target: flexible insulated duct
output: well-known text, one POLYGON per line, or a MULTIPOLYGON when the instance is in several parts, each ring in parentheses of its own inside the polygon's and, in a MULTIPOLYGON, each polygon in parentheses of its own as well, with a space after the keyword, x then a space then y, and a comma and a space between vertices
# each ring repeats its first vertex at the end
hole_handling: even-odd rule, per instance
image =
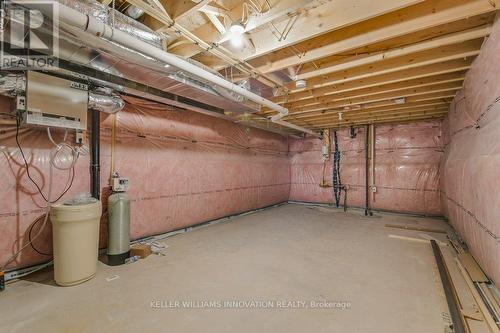
POLYGON ((89 92, 88 106, 91 109, 111 114, 115 113, 122 110, 125 106, 125 103, 121 97, 117 95, 108 95, 96 92, 89 92))
POLYGON ((62 5, 64 5, 74 9, 81 13, 94 17, 104 23, 114 26, 114 28, 127 33, 143 41, 160 49, 163 48, 162 42, 164 38, 161 34, 155 32, 145 25, 125 15, 120 12, 109 7, 94 0, 56 0, 62 5))
POLYGON ((0 75, 0 94, 7 96, 12 97, 16 95, 18 91, 24 90, 26 80, 24 75, 9 74, 5 75, 0 75))
MULTIPOLYGON (((267 107, 278 112, 283 116, 288 115, 288 109, 234 84, 212 73, 206 71, 174 55, 154 47, 138 39, 132 37, 126 33, 116 29, 89 15, 84 14, 67 6, 61 5, 59 8, 59 20, 64 23, 82 30, 95 36, 97 36, 141 53, 157 60, 176 67, 195 76, 243 96, 254 102, 267 107)), ((295 125, 290 124, 284 121, 280 121, 281 125, 293 128, 314 135, 312 131, 295 125)), ((28 7, 40 10, 50 17, 51 13, 44 8, 30 3, 28 7)))

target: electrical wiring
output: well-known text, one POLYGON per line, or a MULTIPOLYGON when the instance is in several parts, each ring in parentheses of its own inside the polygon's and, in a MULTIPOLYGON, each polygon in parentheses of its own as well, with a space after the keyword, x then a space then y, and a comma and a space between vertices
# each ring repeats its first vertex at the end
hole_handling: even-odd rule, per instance
POLYGON ((337 131, 335 129, 333 132, 334 145, 333 164, 333 173, 332 178, 333 192, 335 199, 335 203, 336 207, 339 207, 340 203, 341 192, 343 188, 340 176, 340 162, 341 156, 340 151, 338 145, 337 131))
POLYGON ((25 156, 20 143, 19 140, 19 132, 21 120, 21 119, 19 115, 16 119, 16 133, 15 138, 17 146, 21 154, 21 156, 23 160, 26 171, 27 176, 32 183, 34 184, 42 198, 47 202, 48 201, 44 194, 43 193, 40 187, 32 177, 29 171, 29 164, 28 164, 25 156))
POLYGON ((80 155, 84 155, 89 153, 79 147, 73 147, 65 142, 67 138, 67 129, 65 132, 63 142, 57 144, 52 137, 50 127, 47 127, 47 134, 49 139, 55 147, 51 149, 50 153, 48 191, 47 198, 42 191, 41 188, 31 176, 29 172, 29 165, 19 140, 19 131, 21 123, 19 115, 16 120, 16 135, 15 140, 22 157, 27 176, 37 189, 40 195, 46 203, 45 210, 43 217, 43 222, 36 234, 32 236, 34 226, 42 220, 40 217, 33 222, 30 227, 28 233, 28 242, 24 245, 9 258, 7 260, 0 270, 3 270, 24 250, 30 245, 36 253, 47 256, 51 255, 38 250, 33 244, 34 240, 38 238, 42 233, 48 221, 51 205, 60 200, 69 190, 73 183, 75 175, 75 165, 80 155), (68 179, 70 181, 65 186, 64 190, 55 200, 51 201, 53 182, 53 168, 60 170, 68 170, 71 175, 68 179), (68 160, 71 162, 66 166, 58 164, 68 160), (60 156, 65 150, 70 152, 64 156, 60 156))
MULTIPOLYGON (((13 261, 19 254, 29 246, 31 246, 33 240, 40 236, 48 220, 50 209, 50 202, 46 201, 46 205, 43 223, 42 226, 36 234, 32 239, 32 241, 28 242, 24 245, 10 257, 8 258, 0 270, 4 270, 7 265, 13 261)), ((48 197, 50 198, 52 191, 53 167, 50 167, 49 176, 49 182, 48 197)))
POLYGON ((31 245, 32 249, 36 252, 41 255, 48 256, 52 256, 52 253, 47 253, 43 252, 35 247, 33 240, 32 233, 35 225, 39 223, 45 216, 45 214, 38 218, 30 225, 28 233, 28 241, 31 245))

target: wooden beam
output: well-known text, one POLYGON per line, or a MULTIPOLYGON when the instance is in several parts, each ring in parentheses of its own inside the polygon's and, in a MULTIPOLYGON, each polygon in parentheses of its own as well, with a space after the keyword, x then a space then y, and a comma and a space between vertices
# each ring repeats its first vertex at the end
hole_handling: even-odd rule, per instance
POLYGON ((488 24, 480 27, 471 29, 434 38, 418 43, 383 52, 362 57, 362 58, 338 64, 299 74, 293 79, 297 80, 302 79, 307 79, 318 76, 322 76, 334 72, 341 71, 360 66, 370 64, 419 52, 442 47, 445 46, 485 37, 491 33, 492 25, 488 24))
MULTIPOLYGON (((309 90, 305 90, 290 94, 286 100, 289 103, 306 99, 312 97, 325 96, 329 94, 338 93, 367 88, 380 86, 380 85, 400 82, 414 79, 425 78, 433 76, 466 71, 470 68, 471 61, 466 63, 462 60, 459 60, 446 63, 430 65, 401 71, 383 75, 376 76, 354 81, 350 81, 334 85, 309 90)), ((272 100, 281 104, 285 103, 285 97, 281 97, 277 98, 273 98, 272 100)))
POLYGON ((431 93, 452 92, 456 92, 462 88, 462 82, 458 82, 456 83, 448 83, 431 86, 416 88, 381 94, 379 94, 373 97, 370 96, 366 97, 355 98, 348 100, 329 102, 316 105, 294 108, 289 109, 290 113, 298 114, 309 113, 315 111, 319 111, 337 108, 351 107, 354 105, 362 105, 375 102, 391 100, 402 97, 413 97, 421 95, 425 95, 431 93))
MULTIPOLYGON (((161 8, 156 8, 151 5, 143 0, 125 0, 129 3, 134 6, 143 10, 148 15, 156 20, 161 23, 162 26, 165 26, 173 24, 173 20, 169 15, 165 9, 161 10, 161 8)), ((149 25, 151 28, 150 24, 146 24, 149 25)))
MULTIPOLYGON (((450 103, 453 98, 455 97, 456 91, 450 90, 452 91, 434 92, 430 92, 425 94, 407 97, 405 105, 412 103, 430 103, 437 102, 450 103)), ((349 105, 343 105, 330 108, 326 108, 301 114, 299 113, 291 113, 284 119, 289 119, 292 117, 304 117, 318 115, 331 112, 344 112, 346 107, 353 107, 349 105)), ((363 109, 372 109, 395 106, 395 103, 393 99, 389 99, 387 100, 377 101, 365 104, 355 105, 355 107, 359 107, 363 109)), ((267 117, 271 116, 276 112, 270 111, 259 111, 257 114, 263 117, 267 117)))
POLYGON ((196 2, 189 0, 159 0, 170 16, 174 20, 179 20, 193 13, 198 11, 198 10, 206 5, 212 1, 210 0, 203 0, 196 2))
POLYGON ((211 14, 217 16, 224 16, 228 15, 228 11, 222 8, 210 5, 205 5, 198 10, 206 14, 211 14))
POLYGON ((368 124, 391 123, 399 123, 405 121, 410 121, 430 119, 439 119, 443 118, 448 112, 436 112, 438 113, 417 114, 411 115, 393 116, 389 116, 377 118, 375 117, 363 119, 364 120, 348 121, 344 120, 340 121, 333 121, 330 123, 317 126, 311 126, 316 129, 331 128, 343 126, 359 125, 368 124))
MULTIPOLYGON (((380 112, 387 112, 415 110, 432 110, 444 108, 449 108, 450 103, 441 101, 431 103, 410 103, 402 105, 394 105, 389 106, 374 108, 364 108, 357 110, 344 111, 340 111, 345 115, 370 114, 380 112)), ((338 118, 338 111, 330 111, 318 115, 310 116, 304 115, 300 115, 292 116, 287 118, 288 121, 298 121, 311 122, 320 121, 325 119, 338 118)))
POLYGON ((465 76, 461 75, 450 79, 446 78, 442 81, 433 81, 431 77, 423 85, 418 84, 419 81, 411 80, 408 86, 395 86, 392 84, 385 87, 383 86, 379 89, 370 88, 359 91, 353 91, 343 94, 328 96, 321 98, 317 98, 312 101, 307 100, 307 104, 295 102, 288 106, 289 112, 311 110, 326 107, 331 107, 334 105, 346 105, 350 106, 369 103, 373 101, 392 99, 403 97, 413 96, 430 92, 449 87, 461 87, 465 76))
MULTIPOLYGON (((388 91, 392 89, 399 89, 404 86, 409 87, 421 85, 422 86, 430 84, 431 86, 435 82, 463 77, 469 66, 460 66, 458 70, 433 71, 431 74, 427 71, 414 71, 414 75, 403 76, 399 72, 395 79, 392 73, 389 77, 383 75, 363 80, 353 81, 338 85, 324 87, 289 95, 287 99, 283 98, 275 102, 286 105, 290 105, 297 106, 310 104, 315 101, 317 102, 325 99, 329 99, 335 96, 335 98, 343 96, 352 97, 363 94, 373 94, 382 91, 388 91)), ((404 71, 408 74, 409 71, 404 71)))
MULTIPOLYGON (((369 118, 387 116, 400 116, 418 114, 426 114, 445 113, 449 111, 449 106, 443 106, 439 108, 435 108, 403 110, 386 111, 359 113, 355 114, 345 113, 342 115, 343 121, 353 121, 364 120, 369 118)), ((291 122, 298 124, 301 124, 309 126, 325 126, 325 124, 330 124, 334 122, 338 121, 338 115, 333 117, 333 115, 328 118, 319 119, 315 120, 307 120, 309 121, 301 120, 292 120, 291 122)))
POLYGON ((381 125, 388 124, 393 124, 398 125, 408 123, 423 121, 427 121, 440 120, 444 118, 446 114, 442 115, 424 116, 416 116, 412 118, 392 120, 384 120, 378 121, 362 122, 357 124, 353 124, 344 122, 339 125, 338 123, 333 123, 325 127, 320 127, 314 129, 318 130, 325 129, 325 128, 334 129, 345 128, 353 126, 358 127, 369 124, 377 124, 381 125))
POLYGON ((388 17, 381 17, 377 27, 377 20, 373 20, 369 29, 361 33, 345 39, 339 40, 333 43, 320 47, 312 49, 308 51, 299 58, 295 55, 286 57, 258 67, 261 72, 267 73, 323 58, 331 55, 338 54, 379 42, 413 33, 422 30, 460 20, 472 16, 494 11, 500 0, 430 0, 417 6, 413 7, 403 14, 398 15, 396 21, 388 25, 384 21, 388 17))
POLYGON ((205 13, 205 14, 211 22, 216 28, 220 34, 222 34, 226 33, 226 29, 224 25, 222 23, 217 16, 211 13, 205 13))
MULTIPOLYGON (((435 52, 427 51, 418 54, 410 55, 370 65, 366 65, 339 72, 331 73, 327 75, 310 79, 307 82, 307 87, 304 89, 292 89, 288 94, 293 94, 310 89, 315 89, 327 86, 337 85, 343 83, 358 80, 366 79, 371 77, 391 74, 397 72, 401 74, 404 71, 419 68, 424 72, 436 72, 445 71, 452 68, 466 67, 470 67, 474 57, 480 53, 479 43, 468 42, 463 45, 457 45, 449 46, 436 50, 435 52)), ((286 84, 289 89, 294 83, 286 84)))
POLYGON ((276 82, 268 75, 257 71, 249 64, 236 57, 232 54, 222 49, 213 48, 213 45, 208 44, 176 22, 175 20, 171 19, 168 13, 164 10, 162 11, 156 8, 154 8, 143 0, 125 0, 127 1, 135 6, 144 10, 149 15, 160 21, 169 27, 174 29, 198 47, 202 48, 218 57, 230 65, 240 70, 249 74, 257 80, 270 87, 275 87, 281 85, 281 82, 276 82))
MULTIPOLYGON (((421 2, 423 0, 376 0, 337 0, 333 3, 328 2, 310 10, 300 16, 290 32, 285 39, 279 41, 268 28, 251 34, 252 38, 257 47, 254 53, 248 54, 245 58, 254 58, 268 53, 300 42, 313 37, 390 12, 402 8, 421 2)), ((286 24, 286 20, 276 22, 281 18, 287 18, 291 8, 295 8, 302 5, 302 0, 283 0, 279 1, 272 1, 272 9, 269 16, 279 28, 286 24)), ((220 39, 217 35, 217 30, 209 25, 203 25, 192 32, 210 43, 219 43, 220 39)), ((201 51, 192 46, 184 45, 170 50, 179 55, 191 57, 197 54, 201 51)), ((230 10, 229 15, 233 18, 241 17, 242 9, 242 2, 230 10)), ((264 18, 252 26, 256 27, 261 26, 270 22, 269 20, 264 18)))
POLYGON ((408 98, 406 103, 403 105, 398 105, 393 102, 395 101, 387 101, 364 105, 362 108, 356 110, 352 109, 347 111, 339 108, 333 109, 329 109, 322 111, 303 114, 292 114, 284 118, 288 120, 293 119, 303 119, 307 120, 312 119, 316 119, 324 115, 337 115, 339 111, 346 113, 364 111, 366 112, 377 111, 391 110, 398 109, 417 108, 422 107, 438 107, 444 105, 450 105, 453 96, 444 98, 438 94, 434 94, 434 98, 426 100, 416 101, 410 100, 416 97, 408 98))
POLYGON ((394 83, 381 83, 378 85, 372 85, 367 88, 353 89, 343 92, 330 88, 329 92, 323 92, 323 94, 313 94, 311 97, 289 102, 284 104, 286 106, 296 108, 303 106, 319 104, 329 102, 368 96, 372 96, 383 93, 394 92, 413 88, 424 87, 444 83, 463 81, 465 75, 465 71, 458 72, 430 76, 422 78, 399 81, 394 83))

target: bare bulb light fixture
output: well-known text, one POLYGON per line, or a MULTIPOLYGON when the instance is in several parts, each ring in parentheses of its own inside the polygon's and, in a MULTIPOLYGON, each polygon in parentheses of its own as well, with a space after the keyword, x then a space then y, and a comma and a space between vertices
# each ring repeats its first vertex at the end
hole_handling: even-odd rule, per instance
POLYGON ((240 21, 236 21, 231 24, 229 31, 231 35, 230 40, 231 40, 231 44, 236 47, 240 47, 242 45, 243 41, 243 35, 245 31, 245 29, 244 24, 240 21))

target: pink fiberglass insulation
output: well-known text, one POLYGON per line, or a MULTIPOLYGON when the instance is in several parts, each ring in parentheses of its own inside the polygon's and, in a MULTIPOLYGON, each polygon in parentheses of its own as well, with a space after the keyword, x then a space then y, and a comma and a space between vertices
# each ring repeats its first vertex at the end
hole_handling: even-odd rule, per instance
MULTIPOLYGON (((375 184, 377 191, 372 197, 370 193, 370 207, 377 209, 433 215, 441 215, 441 210, 438 186, 439 182, 439 163, 443 153, 440 121, 428 121, 395 125, 380 125, 375 127, 376 138, 375 147, 375 184)), ((334 203, 332 188, 319 187, 323 177, 323 158, 321 152, 321 140, 313 138, 302 140, 291 140, 290 146, 291 162, 291 183, 290 200, 321 203, 334 203)), ((347 206, 365 207, 365 128, 358 128, 356 138, 351 138, 349 128, 337 131, 339 149, 341 152, 340 173, 342 184, 347 186, 347 206)), ((325 182, 332 185, 332 158, 326 163, 325 182)), ((344 199, 342 194, 341 205, 344 199)))
MULTIPOLYGON (((290 180, 287 139, 279 135, 239 125, 212 117, 184 110, 179 110, 137 99, 129 99, 126 108, 117 114, 116 125, 115 168, 122 176, 130 178, 131 184, 129 194, 131 201, 131 238, 137 238, 169 231, 230 215, 279 203, 288 200, 290 180)), ((19 151, 15 143, 15 121, 4 116, 1 120, 0 145, 2 149, 0 187, 0 220, 2 232, 0 244, 0 265, 27 241, 29 227, 35 219, 43 214, 44 203, 26 176, 19 151)), ((46 193, 51 144, 44 129, 22 128, 20 135, 21 144, 31 166, 30 172, 46 193)), ((107 195, 107 186, 110 172, 112 116, 102 114, 101 123, 101 183, 104 205, 107 195)), ((76 177, 73 185, 63 200, 81 192, 89 192, 89 157, 80 157, 76 167, 76 177)), ((51 258, 36 253, 28 246, 9 267, 22 267, 51 258)), ((51 252, 50 222, 34 245, 43 252, 51 252)), ((68 171, 57 171, 55 175, 53 197, 62 192, 67 180, 68 171)), ((101 227, 101 246, 105 247, 106 235, 106 215, 104 214, 101 227)), ((8 99, 1 98, 1 114, 8 109, 8 99)), ((54 138, 57 142, 63 138, 63 131, 54 131, 54 138)))
POLYGON ((429 215, 442 215, 439 192, 439 164, 443 153, 441 127, 441 121, 426 121, 420 122, 390 125, 375 126, 376 139, 375 148, 375 185, 377 190, 372 199, 371 204, 372 208, 429 215))
MULTIPOLYGON (((16 144, 16 120, 4 114, 9 110, 10 99, 0 96, 0 221, 0 266, 3 266, 7 259, 28 241, 30 227, 35 220, 44 217, 45 203, 37 191, 36 187, 27 176, 21 153, 16 144)), ((49 179, 49 156, 54 145, 49 141, 46 129, 21 127, 19 131, 19 141, 29 165, 29 173, 34 180, 42 189, 47 196, 49 179)), ((63 198, 67 198, 79 192, 89 192, 89 156, 80 156, 75 166, 75 177, 71 188, 63 198)), ((42 261, 48 261, 52 256, 38 254, 28 246, 9 267, 24 266, 42 261)), ((53 187, 51 201, 62 193, 71 180, 69 171, 63 171, 53 168, 53 187)), ((51 243, 51 226, 49 221, 40 235, 34 242, 36 248, 43 253, 50 254, 52 250, 51 243)), ((52 134, 55 141, 61 142, 65 131, 54 130, 52 134)), ((43 218, 33 226, 32 236, 36 235, 43 224, 43 218)), ((69 135, 66 141, 73 142, 75 136, 69 135)))
MULTIPOLYGON (((315 203, 326 203, 330 204, 334 202, 332 187, 320 187, 323 179, 327 185, 332 185, 332 158, 327 162, 323 173, 324 159, 322 155, 322 143, 321 139, 310 137, 305 139, 290 139, 290 145, 291 173, 290 200, 315 203)), ((348 128, 337 131, 338 145, 341 152, 341 161, 340 171, 342 184, 349 186, 347 204, 351 206, 364 206, 365 190, 365 167, 364 128, 356 129, 357 134, 355 139, 351 139, 348 128)), ((342 203, 344 199, 344 195, 342 194, 342 203)), ((333 155, 333 143, 332 145, 332 157, 333 155)))
POLYGON ((463 89, 456 96, 452 103, 449 115, 443 124, 446 135, 446 147, 441 166, 441 194, 445 214, 469 247, 471 252, 488 274, 497 284, 500 280, 500 248, 499 244, 500 224, 500 113, 500 16, 497 16, 492 33, 483 46, 480 54, 476 59, 466 76, 463 89))

